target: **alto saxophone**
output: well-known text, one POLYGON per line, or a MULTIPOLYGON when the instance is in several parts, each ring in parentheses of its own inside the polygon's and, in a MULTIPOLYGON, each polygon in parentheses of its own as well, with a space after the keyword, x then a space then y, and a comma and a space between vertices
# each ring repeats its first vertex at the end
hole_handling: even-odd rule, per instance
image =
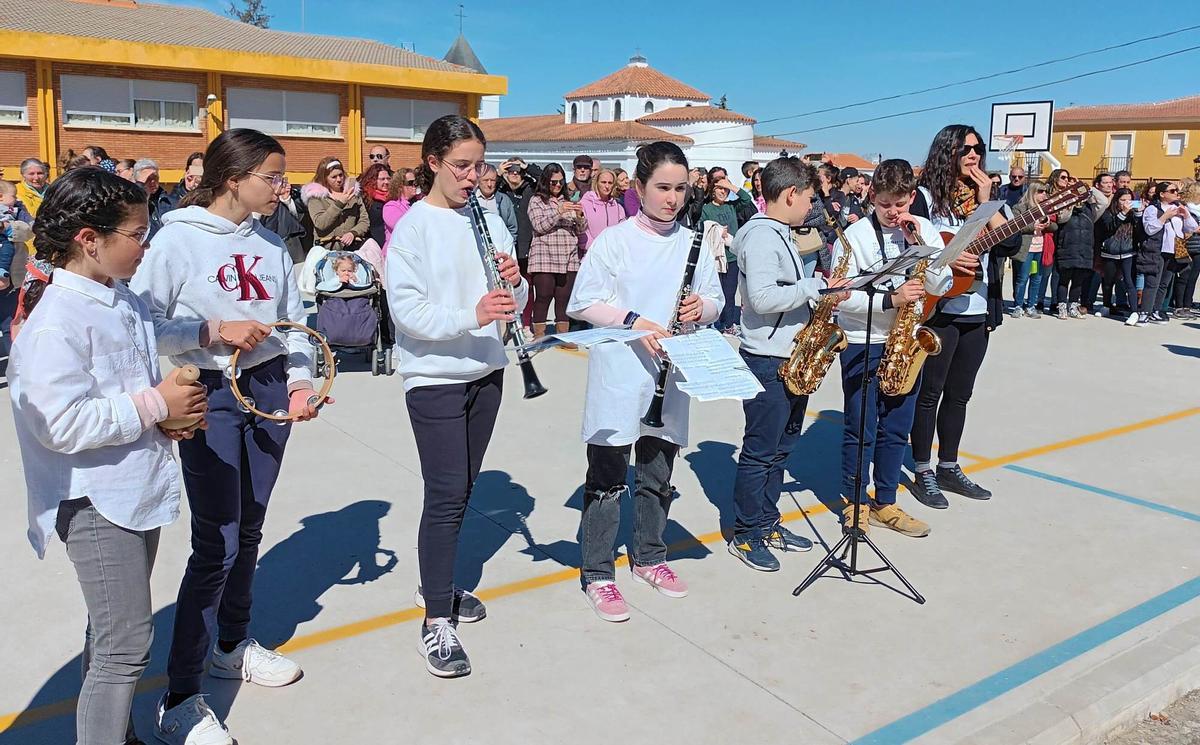
MULTIPOLYGON (((786 361, 780 365, 778 373, 788 390, 795 395, 811 395, 818 389, 835 357, 849 345, 844 332, 832 319, 833 311, 837 303, 836 294, 828 294, 821 299, 814 310, 808 323, 794 337, 792 353, 786 361)), ((852 250, 841 229, 822 202, 822 208, 827 225, 834 228, 837 238, 843 249, 843 253, 833 270, 831 279, 843 279, 847 273, 852 250)))
MULTIPOLYGON (((897 309, 897 316, 889 332, 878 371, 879 390, 887 396, 905 396, 913 390, 923 364, 927 357, 939 355, 943 346, 939 337, 932 329, 920 324, 924 317, 925 295, 897 309)), ((921 259, 909 272, 906 279, 923 278, 931 262, 929 259, 921 259)), ((915 236, 916 245, 924 245, 918 232, 915 236)))

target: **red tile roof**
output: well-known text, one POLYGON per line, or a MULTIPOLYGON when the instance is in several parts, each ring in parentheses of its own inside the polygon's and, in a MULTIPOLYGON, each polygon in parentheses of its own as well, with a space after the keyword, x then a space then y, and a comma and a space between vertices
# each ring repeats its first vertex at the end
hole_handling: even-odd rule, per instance
POLYGON ((854 154, 850 153, 808 153, 805 157, 811 160, 818 161, 829 161, 839 168, 853 167, 859 169, 864 169, 873 171, 876 167, 876 163, 854 154))
POLYGON ((725 109, 709 105, 689 106, 673 107, 639 117, 637 121, 645 123, 674 122, 729 122, 753 124, 757 121, 750 117, 725 109))
POLYGON ((808 146, 804 143, 768 136, 754 136, 754 148, 756 151, 765 150, 786 149, 793 152, 788 153, 794 155, 808 146))
POLYGON ((1200 96, 1191 96, 1154 103, 1101 105, 1066 108, 1054 112, 1055 123, 1162 122, 1167 122, 1200 120, 1200 96))
POLYGON ((564 98, 571 99, 633 94, 653 97, 703 101, 707 102, 711 98, 707 94, 659 71, 651 67, 627 66, 601 79, 581 87, 567 94, 564 98))
POLYGON ((489 142, 533 142, 537 141, 572 142, 607 140, 655 141, 662 140, 683 144, 693 144, 690 138, 672 134, 656 128, 634 121, 564 124, 563 116, 555 114, 491 119, 480 119, 479 124, 489 142))

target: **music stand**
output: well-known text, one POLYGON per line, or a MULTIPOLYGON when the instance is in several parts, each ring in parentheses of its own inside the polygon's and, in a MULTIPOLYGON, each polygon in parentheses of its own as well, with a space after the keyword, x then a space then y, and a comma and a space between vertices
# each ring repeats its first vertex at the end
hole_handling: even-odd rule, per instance
POLYGON ((925 604, 925 599, 870 539, 860 524, 860 510, 863 494, 862 472, 865 453, 865 417, 868 389, 875 371, 869 367, 869 344, 873 318, 874 297, 881 291, 878 285, 895 276, 907 277, 908 271, 920 261, 941 250, 938 246, 909 245, 895 258, 885 261, 882 268, 858 274, 847 286, 824 289, 822 293, 857 291, 866 293, 868 299, 866 327, 867 339, 861 384, 858 430, 857 465, 854 480, 854 511, 852 524, 843 528, 843 538, 835 544, 801 584, 793 590, 793 596, 798 596, 830 569, 838 569, 848 580, 857 575, 866 576, 885 571, 891 571, 908 590, 911 598, 919 604, 925 604), (858 568, 858 545, 860 541, 866 544, 885 565, 881 567, 862 569, 858 568), (851 560, 846 563, 847 553, 851 560))

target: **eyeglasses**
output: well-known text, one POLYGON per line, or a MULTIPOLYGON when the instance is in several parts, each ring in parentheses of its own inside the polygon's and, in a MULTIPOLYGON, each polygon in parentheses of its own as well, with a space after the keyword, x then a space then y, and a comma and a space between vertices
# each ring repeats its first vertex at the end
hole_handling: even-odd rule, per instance
POLYGON ((577 170, 592 170, 592 166, 588 165, 582 165, 580 166, 575 166, 574 169, 577 170))
POLYGON ((973 152, 982 157, 984 156, 986 149, 982 143, 977 143, 974 145, 963 145, 959 148, 958 157, 965 157, 973 152))
POLYGON ((269 184, 274 191, 278 192, 289 186, 289 182, 288 177, 284 174, 269 174, 250 171, 249 174, 260 178, 269 184))
POLYGON ((555 186, 560 186, 564 183, 563 179, 551 179, 549 182, 550 185, 555 186))
POLYGON ((402 182, 404 186, 415 186, 417 182, 413 179, 406 179, 402 182))
POLYGON ((1010 180, 1013 181, 1021 180, 1025 178, 1025 176, 1023 175, 1016 175, 1010 174, 1010 180))
POLYGON ((1070 179, 1070 175, 1065 173, 1059 175, 1058 180, 1062 181, 1063 180, 1068 180, 1070 179))
POLYGON ((481 175, 486 164, 484 162, 472 163, 455 163, 445 160, 440 161, 450 168, 457 178, 462 178, 472 171, 478 176, 481 175))
POLYGON ((368 154, 368 158, 372 160, 376 160, 383 161, 387 159, 387 154, 377 153, 368 154))
POLYGON ((1171 187, 1164 190, 1163 189, 1163 193, 1178 193, 1179 189, 1176 187, 1171 187))
POLYGON ((145 248, 149 246, 149 227, 140 231, 126 231, 116 227, 99 225, 95 228, 102 230, 107 230, 130 238, 136 241, 140 247, 145 248))

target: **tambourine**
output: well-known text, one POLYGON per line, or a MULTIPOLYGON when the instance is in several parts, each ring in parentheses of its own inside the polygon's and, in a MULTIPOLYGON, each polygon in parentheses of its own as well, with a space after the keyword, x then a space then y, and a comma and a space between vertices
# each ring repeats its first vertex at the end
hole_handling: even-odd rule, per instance
MULTIPOLYGON (((324 382, 319 392, 311 396, 308 400, 309 405, 319 408, 327 399, 336 373, 336 360, 332 351, 322 335, 305 325, 289 321, 279 321, 269 325, 273 329, 292 328, 307 333, 314 341, 314 346, 319 346, 324 358, 324 372, 324 382)), ((236 348, 229 361, 230 387, 233 394, 240 406, 250 413, 267 420, 282 423, 294 421, 296 417, 281 409, 269 414, 254 407, 254 400, 244 397, 238 386, 238 372, 237 365, 241 350, 236 348)))

